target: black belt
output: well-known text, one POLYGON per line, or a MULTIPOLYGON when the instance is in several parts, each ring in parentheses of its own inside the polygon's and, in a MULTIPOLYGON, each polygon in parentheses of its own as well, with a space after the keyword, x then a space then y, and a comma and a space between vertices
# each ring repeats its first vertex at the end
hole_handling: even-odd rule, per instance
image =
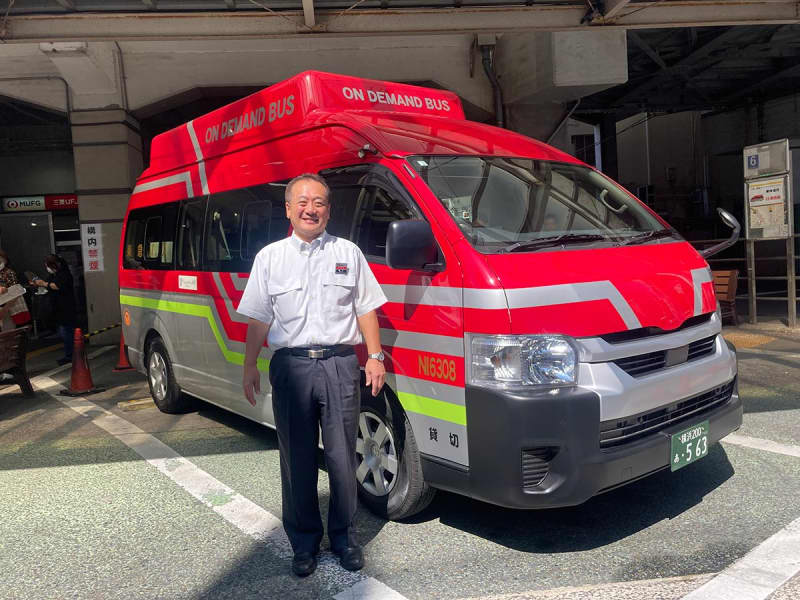
POLYGON ((289 347, 279 349, 275 354, 288 353, 294 356, 298 356, 315 359, 326 359, 335 356, 348 356, 354 354, 354 346, 341 344, 340 345, 326 346, 289 347))

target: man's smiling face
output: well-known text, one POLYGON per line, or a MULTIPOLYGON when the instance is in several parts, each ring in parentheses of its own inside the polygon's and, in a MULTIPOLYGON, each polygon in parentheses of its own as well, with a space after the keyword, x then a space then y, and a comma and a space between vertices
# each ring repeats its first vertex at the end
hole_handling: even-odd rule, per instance
POLYGON ((325 187, 313 179, 302 179, 294 184, 290 191, 290 198, 286 203, 286 214, 291 222, 294 231, 303 241, 310 242, 321 234, 325 229, 330 217, 330 206, 325 187))

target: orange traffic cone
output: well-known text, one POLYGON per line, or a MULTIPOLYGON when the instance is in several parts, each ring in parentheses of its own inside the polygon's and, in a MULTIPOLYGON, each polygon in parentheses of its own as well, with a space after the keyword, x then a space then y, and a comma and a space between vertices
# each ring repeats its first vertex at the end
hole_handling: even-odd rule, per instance
POLYGON ((117 365, 111 370, 114 372, 123 372, 133 370, 133 368, 130 363, 127 354, 127 350, 126 346, 124 342, 124 335, 125 334, 121 333, 120 340, 119 359, 117 365))
POLYGON ((84 339, 80 328, 75 328, 74 333, 73 355, 70 388, 59 392, 61 395, 74 396, 82 395, 102 391, 94 386, 88 364, 88 359, 84 344, 84 339))

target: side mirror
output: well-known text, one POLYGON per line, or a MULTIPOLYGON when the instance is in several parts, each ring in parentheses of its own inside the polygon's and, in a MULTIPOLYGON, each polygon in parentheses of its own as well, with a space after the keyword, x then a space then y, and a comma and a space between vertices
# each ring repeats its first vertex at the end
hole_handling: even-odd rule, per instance
POLYGON ((400 220, 391 222, 388 229, 386 239, 386 262, 391 268, 400 269, 423 270, 438 264, 439 251, 430 224, 424 220, 400 220))
POLYGON ((741 227, 737 219, 730 213, 719 207, 717 210, 723 222, 729 227, 733 229, 731 236, 726 240, 703 250, 700 253, 703 258, 707 258, 714 255, 731 246, 738 240, 741 228, 741 227))

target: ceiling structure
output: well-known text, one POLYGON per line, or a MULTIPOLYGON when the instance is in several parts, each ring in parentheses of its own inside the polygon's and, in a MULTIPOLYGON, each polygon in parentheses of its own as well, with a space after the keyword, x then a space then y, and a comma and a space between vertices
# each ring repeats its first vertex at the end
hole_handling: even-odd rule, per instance
MULTIPOLYGON (((8 49, 17 42, 35 47, 35 42, 102 40, 137 43, 148 40, 186 42, 229 38, 239 40, 273 38, 303 40, 305 36, 332 39, 363 35, 418 35, 441 36, 455 32, 496 33, 523 31, 588 31, 598 28, 623 28, 627 30, 628 82, 581 99, 572 116, 595 123, 605 114, 621 118, 644 111, 721 110, 796 92, 800 89, 800 23, 795 0, 419 0, 0 0, 0 41, 8 49)), ((0 128, 23 124, 46 128, 49 120, 64 118, 0 95, 0 128)), ((220 97, 205 100, 210 105, 222 101, 220 97)), ((186 117, 182 114, 169 114, 169 120, 186 117)), ((202 95, 233 96, 205 91, 202 95)))
POLYGON ((575 112, 578 117, 594 120, 601 114, 615 114, 619 119, 641 112, 676 112, 688 110, 723 110, 787 95, 800 91, 800 25, 768 25, 763 26, 628 30, 628 82, 582 99, 575 112))

